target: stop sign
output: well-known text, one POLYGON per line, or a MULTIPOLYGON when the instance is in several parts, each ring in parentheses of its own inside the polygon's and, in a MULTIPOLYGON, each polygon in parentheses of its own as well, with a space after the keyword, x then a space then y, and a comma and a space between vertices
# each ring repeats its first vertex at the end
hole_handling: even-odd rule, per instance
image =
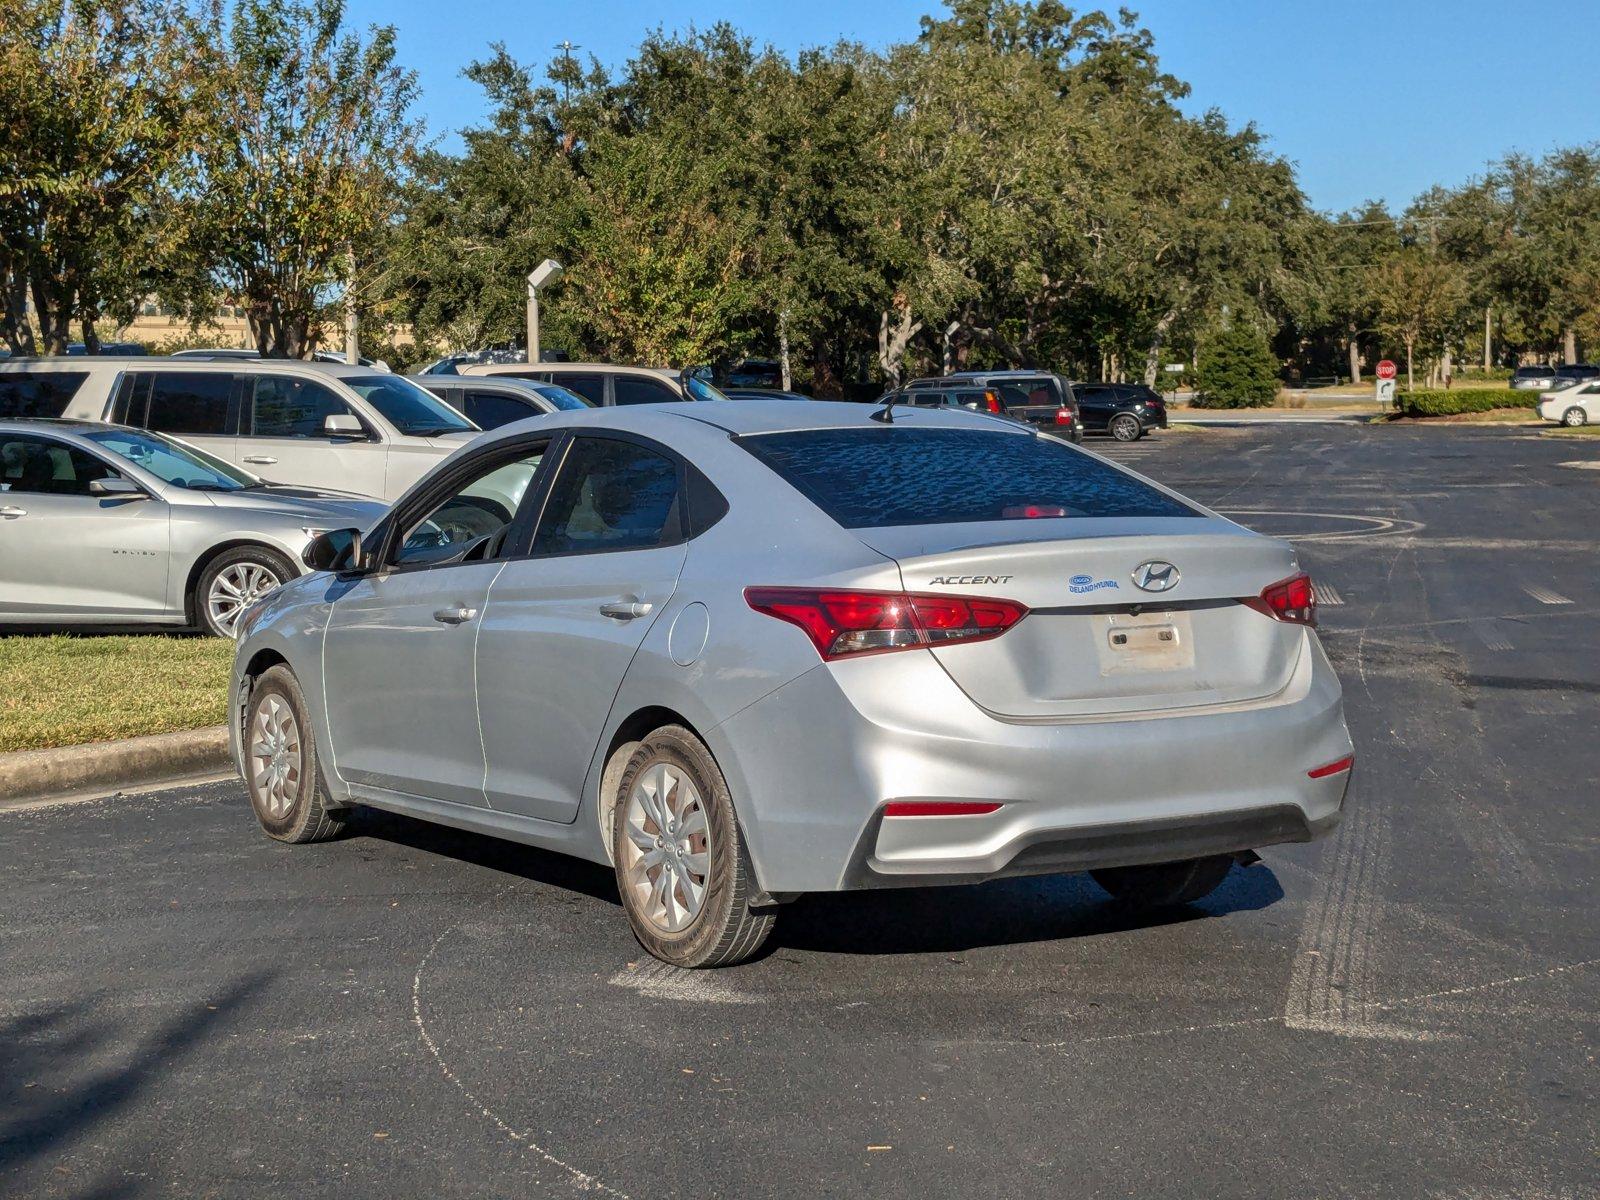
POLYGON ((1379 380, 1391 380, 1397 377, 1397 366, 1392 360, 1381 360, 1376 367, 1376 375, 1379 380))

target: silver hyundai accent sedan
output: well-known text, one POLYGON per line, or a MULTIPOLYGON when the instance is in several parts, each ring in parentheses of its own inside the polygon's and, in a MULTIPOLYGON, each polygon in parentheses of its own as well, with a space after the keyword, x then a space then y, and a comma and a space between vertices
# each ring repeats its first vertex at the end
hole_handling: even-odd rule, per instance
POLYGON ((424 477, 370 534, 327 533, 305 552, 316 572, 279 588, 243 617, 230 698, 234 751, 261 826, 281 841, 313 841, 338 833, 349 805, 364 804, 613 864, 626 913, 641 944, 666 962, 691 968, 736 962, 758 950, 781 903, 805 892, 972 882, 1003 876, 1088 870, 1116 898, 1171 905, 1203 897, 1258 846, 1315 838, 1338 820, 1353 759, 1338 682, 1314 631, 1315 593, 1288 544, 1257 535, 1141 477, 1023 426, 965 412, 749 401, 591 410, 518 423, 484 436, 424 477))

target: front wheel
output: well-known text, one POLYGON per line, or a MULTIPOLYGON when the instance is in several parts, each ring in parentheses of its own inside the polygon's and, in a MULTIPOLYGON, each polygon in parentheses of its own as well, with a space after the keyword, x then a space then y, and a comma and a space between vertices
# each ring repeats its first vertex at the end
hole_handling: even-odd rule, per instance
POLYGON ((1132 442, 1138 440, 1143 434, 1142 425, 1136 417, 1126 414, 1122 414, 1114 418, 1110 424, 1110 433, 1117 440, 1121 442, 1132 442))
POLYGON ((681 726, 665 726, 648 735, 631 757, 618 786, 611 833, 617 882, 624 908, 637 939, 653 956, 682 969, 730 965, 753 956, 770 935, 775 915, 749 905, 757 886, 748 866, 729 790, 712 756, 699 739, 681 726))
POLYGON ((288 667, 280 664, 265 672, 252 686, 242 729, 244 774, 251 805, 265 833, 277 840, 296 844, 330 839, 343 830, 344 815, 329 808, 307 709, 296 677, 288 667))
POLYGON ((252 604, 295 576, 295 569, 286 557, 272 550, 259 546, 243 546, 226 551, 211 561, 200 575, 196 588, 194 608, 201 628, 210 635, 231 638, 237 636, 238 620, 252 604))
POLYGON ((1562 417, 1562 424, 1569 427, 1579 427, 1587 424, 1587 413, 1580 407, 1574 406, 1565 411, 1562 417))
POLYGON ((1234 858, 1228 854, 1166 863, 1101 869, 1090 872, 1095 881, 1116 899, 1136 907, 1159 908, 1192 903, 1208 895, 1220 885, 1234 864, 1234 858))

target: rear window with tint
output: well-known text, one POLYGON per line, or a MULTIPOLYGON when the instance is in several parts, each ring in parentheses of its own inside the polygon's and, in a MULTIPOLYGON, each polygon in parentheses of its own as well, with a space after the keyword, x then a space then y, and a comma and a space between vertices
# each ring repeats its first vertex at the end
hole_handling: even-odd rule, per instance
POLYGON ((1092 456, 1045 437, 983 430, 886 428, 816 430, 747 436, 738 442, 845 527, 858 528, 1021 519, 1041 515, 1096 518, 1200 516, 1196 510, 1092 456))
POLYGON ((86 372, 64 372, 0 373, 0 418, 52 418, 61 416, 72 398, 88 376, 86 372))

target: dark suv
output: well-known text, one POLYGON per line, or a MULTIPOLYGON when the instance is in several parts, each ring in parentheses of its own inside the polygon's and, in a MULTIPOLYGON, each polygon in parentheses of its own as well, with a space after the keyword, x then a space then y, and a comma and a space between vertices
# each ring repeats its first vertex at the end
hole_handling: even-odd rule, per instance
POLYGON ((1118 441, 1135 442, 1151 428, 1166 428, 1168 423, 1165 400, 1154 389, 1141 384, 1075 383, 1071 386, 1078 402, 1081 423, 1088 433, 1107 433, 1118 441))
MULTIPOLYGON (((994 412, 1038 427, 1076 442, 1081 441, 1082 429, 1072 385, 1063 378, 1048 372, 1026 370, 959 371, 948 376, 917 379, 906 385, 907 396, 927 389, 992 392, 993 398, 978 406, 980 410, 994 412)), ((964 399, 963 406, 975 407, 964 399)))

